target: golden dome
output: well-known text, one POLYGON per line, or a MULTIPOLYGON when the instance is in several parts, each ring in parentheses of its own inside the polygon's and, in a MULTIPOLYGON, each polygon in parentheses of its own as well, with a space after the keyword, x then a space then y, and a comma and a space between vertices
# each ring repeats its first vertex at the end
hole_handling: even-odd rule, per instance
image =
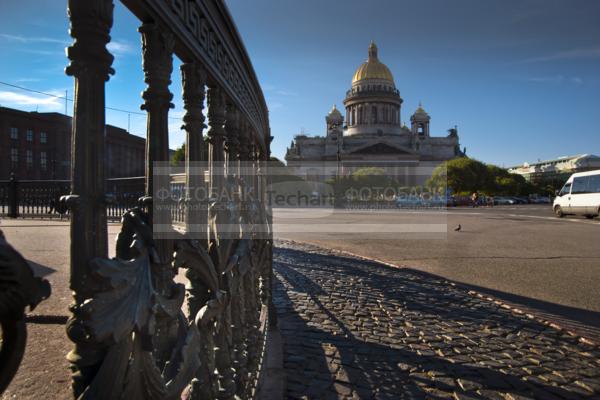
POLYGON ((334 104, 330 112, 329 113, 330 116, 342 116, 341 112, 337 109, 336 105, 334 104))
POLYGON ((419 101, 419 105, 417 109, 414 114, 419 114, 428 115, 427 113, 422 106, 422 103, 420 102, 419 101))
POLYGON ((421 102, 419 102, 419 105, 417 109, 411 117, 411 121, 418 120, 429 120, 430 118, 429 114, 426 112, 422 106, 421 102))
POLYGON ((387 66, 379 61, 377 55, 377 47, 374 42, 371 42, 369 49, 369 56, 367 61, 361 64, 355 73, 352 80, 352 84, 362 80, 373 79, 387 80, 393 83, 394 81, 393 76, 387 66))

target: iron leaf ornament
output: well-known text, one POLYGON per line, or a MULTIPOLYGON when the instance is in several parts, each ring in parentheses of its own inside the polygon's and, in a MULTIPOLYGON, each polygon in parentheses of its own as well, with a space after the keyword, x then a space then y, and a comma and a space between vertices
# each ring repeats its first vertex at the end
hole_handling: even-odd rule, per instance
POLYGON ((108 345, 108 352, 93 380, 82 395, 81 399, 148 399, 152 400, 177 399, 200 367, 199 352, 192 350, 200 346, 200 335, 195 320, 187 323, 181 311, 185 293, 184 285, 173 283, 172 297, 168 298, 162 295, 154 288, 152 272, 152 260, 155 251, 147 214, 138 208, 127 211, 122 220, 122 229, 117 240, 117 257, 112 259, 96 258, 91 261, 90 269, 94 286, 93 295, 80 305, 82 322, 92 341, 108 345), (179 322, 178 340, 170 359, 161 371, 154 356, 153 337, 157 334, 155 317, 159 314, 166 315, 179 322), (133 257, 126 260, 120 257, 133 257))

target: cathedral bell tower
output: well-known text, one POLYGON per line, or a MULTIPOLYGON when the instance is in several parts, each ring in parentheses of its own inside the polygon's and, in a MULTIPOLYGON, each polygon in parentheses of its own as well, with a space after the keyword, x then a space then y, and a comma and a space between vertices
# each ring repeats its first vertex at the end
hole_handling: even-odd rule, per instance
POLYGON ((336 140, 342 135, 344 118, 340 112, 337 108, 335 104, 334 104, 331 110, 325 118, 327 126, 327 137, 336 140))
POLYGON ((411 131, 413 135, 420 137, 430 137, 429 127, 430 121, 430 117, 427 113, 419 102, 419 106, 415 112, 410 118, 411 124, 411 131))

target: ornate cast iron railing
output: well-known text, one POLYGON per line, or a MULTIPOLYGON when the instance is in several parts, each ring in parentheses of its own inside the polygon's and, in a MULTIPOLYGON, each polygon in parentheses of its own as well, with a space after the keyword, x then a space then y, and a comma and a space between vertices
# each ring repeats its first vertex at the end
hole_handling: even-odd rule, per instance
POLYGON ((147 113, 147 152, 144 197, 123 215, 115 259, 108 259, 106 204, 112 202, 107 194, 104 170, 105 83, 113 72, 113 57, 106 49, 113 20, 112 0, 68 0, 73 45, 68 48, 69 65, 65 71, 75 79, 71 192, 61 200, 71 213, 71 288, 75 296, 66 332, 75 345, 68 357, 73 369, 73 395, 79 399, 178 399, 183 395, 189 398, 252 398, 257 390, 266 338, 271 290, 271 254, 270 219, 264 203, 266 162, 269 158, 270 137, 266 104, 252 66, 230 14, 222 0, 128 0, 123 2, 141 21, 141 36, 146 87, 142 107, 147 113), (184 62, 181 68, 185 112, 186 150, 183 213, 155 206, 161 189, 160 164, 168 162, 168 116, 172 95, 169 91, 174 53, 184 62), (254 193, 254 196, 211 196, 202 207, 192 207, 204 201, 193 198, 192 188, 207 186, 215 193, 254 193), (172 229, 165 235, 156 235, 156 226, 169 226, 178 215, 184 215, 185 233, 172 229), (203 138, 205 92, 208 96, 208 149, 203 138), (210 161, 208 178, 192 170, 195 162, 210 161), (187 287, 173 280, 179 269, 185 270, 187 287), (186 298, 187 313, 181 310, 186 298))

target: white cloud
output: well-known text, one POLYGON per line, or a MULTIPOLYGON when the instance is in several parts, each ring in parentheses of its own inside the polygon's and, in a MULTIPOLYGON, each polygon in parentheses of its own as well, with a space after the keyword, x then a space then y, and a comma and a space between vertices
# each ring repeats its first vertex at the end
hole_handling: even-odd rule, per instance
MULTIPOLYGON (((70 45, 71 41, 49 37, 25 36, 0 33, 0 39, 3 39, 7 41, 25 44, 42 43, 54 43, 66 46, 70 45)), ((115 55, 126 55, 135 54, 137 47, 126 41, 113 39, 107 45, 107 49, 115 55)), ((47 50, 25 50, 23 51, 34 52, 46 55, 51 53, 47 50)))
POLYGON ((277 90, 275 93, 282 96, 297 96, 297 93, 289 91, 281 90, 277 90))
POLYGON ((268 102, 267 105, 268 109, 272 111, 273 110, 284 108, 284 106, 282 103, 278 102, 268 102))
POLYGON ((582 78, 575 76, 570 77, 562 75, 557 75, 553 76, 549 76, 531 77, 525 79, 526 81, 531 82, 543 84, 559 84, 568 83, 579 86, 583 84, 584 80, 582 78))
POLYGON ((40 56, 52 56, 52 57, 56 56, 60 56, 64 57, 64 52, 60 51, 41 50, 37 49, 31 49, 21 48, 17 50, 24 53, 32 54, 40 56))
POLYGON ((600 58, 600 46, 595 46, 597 47, 578 48, 561 51, 551 54, 544 56, 530 58, 522 61, 524 63, 532 63, 554 61, 564 60, 581 59, 587 59, 600 58))
POLYGON ((541 83, 562 83, 565 79, 565 77, 561 75, 558 75, 554 76, 533 77, 532 77, 525 79, 530 82, 541 83))
POLYGON ((573 77, 569 79, 571 82, 577 85, 579 85, 583 84, 583 79, 579 77, 573 77))
POLYGON ((42 80, 38 78, 20 78, 15 81, 18 83, 34 82, 38 82, 42 80))
POLYGON ((64 109, 64 100, 58 98, 39 95, 35 95, 25 94, 8 91, 0 91, 0 103, 4 106, 39 106, 44 111, 52 111, 64 109))
POLYGON ((115 55, 128 55, 135 54, 136 48, 131 44, 127 42, 123 41, 115 40, 110 41, 106 46, 109 51, 115 55))
POLYGON ((0 33, 0 38, 10 41, 14 42, 27 43, 55 43, 64 45, 68 45, 70 43, 65 40, 48 37, 30 37, 19 35, 15 35, 0 33))
POLYGON ((286 96, 297 96, 299 95, 295 92, 289 91, 288 90, 280 89, 276 86, 271 84, 266 83, 261 85, 264 92, 269 92, 273 95, 286 96))

